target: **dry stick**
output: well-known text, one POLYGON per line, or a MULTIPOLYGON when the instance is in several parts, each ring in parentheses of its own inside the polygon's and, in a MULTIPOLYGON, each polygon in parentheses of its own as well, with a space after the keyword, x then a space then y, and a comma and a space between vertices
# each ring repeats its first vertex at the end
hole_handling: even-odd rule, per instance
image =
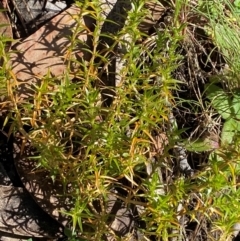
POLYGON ((17 38, 21 38, 20 37, 19 31, 17 31, 17 27, 15 23, 15 22, 12 12, 11 14, 11 10, 8 4, 7 0, 3 0, 3 6, 6 10, 7 8, 7 10, 9 14, 10 21, 12 28, 16 29, 15 30, 15 34, 17 38))
POLYGON ((15 9, 20 21, 21 21, 22 26, 23 24, 24 30, 26 33, 26 34, 30 34, 29 33, 27 29, 27 25, 26 27, 24 20, 21 15, 17 5, 14 0, 11 0, 14 7, 14 9, 15 9))

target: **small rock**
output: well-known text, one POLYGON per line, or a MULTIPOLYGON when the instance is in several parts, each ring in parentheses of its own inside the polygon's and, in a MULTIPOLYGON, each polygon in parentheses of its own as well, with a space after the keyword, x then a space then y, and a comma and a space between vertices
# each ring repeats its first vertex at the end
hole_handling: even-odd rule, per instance
POLYGON ((235 223, 233 226, 233 234, 235 238, 239 233, 240 231, 240 223, 235 223))
POLYGON ((54 3, 54 4, 48 1, 47 0, 46 5, 45 7, 46 11, 57 12, 61 11, 67 7, 66 3, 61 1, 60 3, 59 1, 54 3))

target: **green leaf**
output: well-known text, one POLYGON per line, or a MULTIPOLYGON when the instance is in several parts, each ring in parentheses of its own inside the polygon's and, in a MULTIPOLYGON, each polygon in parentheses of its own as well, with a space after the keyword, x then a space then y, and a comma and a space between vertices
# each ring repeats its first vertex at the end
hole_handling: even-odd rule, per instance
POLYGON ((227 119, 230 117, 231 113, 231 100, 229 96, 225 93, 223 89, 213 84, 209 85, 206 85, 206 93, 207 97, 211 100, 211 103, 214 109, 221 115, 223 119, 227 119))
POLYGON ((209 141, 201 139, 197 139, 199 140, 191 141, 187 140, 183 140, 183 144, 186 149, 191 152, 200 152, 209 151, 213 149, 213 148, 209 142, 209 141))
POLYGON ((67 237, 71 237, 72 236, 72 232, 71 229, 70 229, 66 227, 64 229, 64 233, 67 237))
POLYGON ((233 119, 230 119, 226 121, 223 126, 221 137, 222 143, 226 144, 230 144, 231 143, 236 132, 240 132, 240 122, 233 119))
POLYGON ((239 120, 240 120, 240 93, 236 93, 238 94, 234 94, 234 97, 232 103, 232 107, 234 116, 233 117, 239 120))
POLYGON ((235 0, 234 2, 234 6, 238 8, 240 8, 240 0, 235 0))

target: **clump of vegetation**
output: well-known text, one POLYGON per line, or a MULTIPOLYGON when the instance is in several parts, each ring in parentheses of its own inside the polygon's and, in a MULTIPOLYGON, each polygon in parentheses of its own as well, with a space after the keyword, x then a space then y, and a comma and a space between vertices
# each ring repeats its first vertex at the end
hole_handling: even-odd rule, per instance
POLYGON ((137 235, 140 240, 178 240, 230 240, 234 225, 239 224, 239 163, 239 79, 239 8, 237 0, 232 4, 226 1, 200 1, 196 3, 187 0, 161 1, 164 11, 161 18, 146 35, 139 27, 148 11, 145 0, 131 1, 131 10, 127 12, 127 21, 119 33, 100 33, 103 19, 100 1, 75 1, 82 10, 77 17, 78 21, 87 15, 95 20, 96 25, 92 32, 80 23, 72 31, 66 71, 57 81, 50 73, 43 78, 40 85, 33 87, 34 93, 30 99, 21 103, 18 102, 16 90, 10 79, 14 77, 8 65, 3 65, 0 70, 2 83, 8 77, 7 86, 1 86, 1 91, 8 89, 8 96, 11 103, 7 120, 11 119, 11 134, 18 132, 36 149, 36 166, 48 171, 53 181, 63 182, 63 195, 70 183, 72 189, 67 193, 74 199, 72 208, 64 213, 72 219, 66 232, 70 240, 102 240, 110 235, 117 240, 131 240, 130 236, 137 235), (123 235, 114 231, 110 223, 115 219, 109 214, 108 203, 113 197, 119 200, 126 209, 136 210, 135 222, 138 226, 123 235), (92 46, 86 46, 86 50, 91 54, 91 60, 78 62, 70 57, 78 42, 77 35, 86 30, 92 37, 92 46), (117 54, 123 64, 118 74, 120 80, 115 87, 103 81, 104 71, 112 64, 113 58, 117 54), (112 40, 112 46, 102 45, 101 52, 98 48, 102 36, 112 40), (73 61, 77 71, 73 72, 70 66, 73 61), (118 45, 121 50, 120 54, 115 52, 118 45))

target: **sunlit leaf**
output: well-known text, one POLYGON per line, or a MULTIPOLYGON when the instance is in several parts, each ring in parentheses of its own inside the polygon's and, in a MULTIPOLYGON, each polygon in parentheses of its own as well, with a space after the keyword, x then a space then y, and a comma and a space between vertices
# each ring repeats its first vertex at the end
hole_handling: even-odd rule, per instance
POLYGON ((233 118, 235 118, 239 120, 240 122, 240 93, 236 93, 235 95, 234 93, 234 97, 232 102, 233 114, 233 118))
POLYGON ((207 96, 211 101, 211 103, 214 109, 216 109, 219 114, 225 119, 229 118, 231 115, 231 99, 223 89, 213 84, 209 85, 206 85, 206 92, 207 96))
POLYGON ((240 122, 233 119, 230 119, 228 120, 224 123, 222 131, 221 138, 222 143, 230 144, 232 141, 235 134, 240 131, 240 122))
POLYGON ((199 140, 192 141, 184 140, 183 143, 184 146, 188 151, 193 152, 200 152, 209 151, 213 149, 214 148, 210 145, 210 141, 201 139, 197 139, 199 140))

